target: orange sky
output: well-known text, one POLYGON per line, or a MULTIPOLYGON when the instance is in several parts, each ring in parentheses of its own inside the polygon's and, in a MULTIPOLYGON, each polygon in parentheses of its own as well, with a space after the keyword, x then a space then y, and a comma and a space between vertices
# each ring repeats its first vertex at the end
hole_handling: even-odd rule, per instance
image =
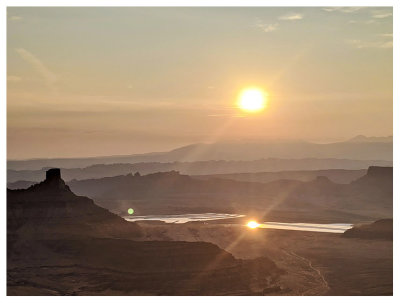
POLYGON ((7 79, 8 159, 16 159, 38 157, 75 157, 134 153, 166 150, 190 143, 243 139, 300 139, 325 142, 346 139, 356 135, 379 136, 392 135, 392 10, 388 8, 265 8, 8 8, 7 79), (240 90, 250 86, 257 86, 269 92, 269 102, 265 111, 255 114, 244 113, 235 107, 240 90))

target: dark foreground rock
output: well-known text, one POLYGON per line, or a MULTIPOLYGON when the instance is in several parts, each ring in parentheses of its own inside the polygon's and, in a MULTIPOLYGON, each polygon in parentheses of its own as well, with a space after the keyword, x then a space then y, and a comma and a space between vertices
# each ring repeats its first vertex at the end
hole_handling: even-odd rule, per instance
POLYGON ((45 180, 38 184, 33 185, 27 189, 17 190, 7 190, 7 232, 10 237, 14 237, 18 235, 24 237, 35 237, 35 235, 41 238, 55 238, 67 235, 113 237, 136 238, 141 234, 140 229, 136 224, 128 222, 105 209, 98 206, 89 198, 75 195, 60 177, 59 170, 55 174, 54 170, 49 170, 45 180))
POLYGON ((24 257, 20 256, 11 258, 8 265, 8 295, 25 294, 96 295, 123 295, 134 294, 157 295, 243 295, 260 294, 272 287, 282 271, 278 269, 273 262, 266 258, 261 258, 254 260, 239 260, 213 244, 202 242, 133 241, 116 239, 75 238, 73 239, 51 240, 39 241, 35 243, 27 242, 21 244, 23 248, 31 251, 30 255, 24 257))
POLYGON ((276 294, 282 290, 275 283, 282 272, 269 258, 260 258, 252 260, 240 260, 213 244, 204 242, 160 241, 140 241, 142 232, 138 225, 124 220, 118 216, 96 205, 90 198, 76 196, 63 181, 57 170, 52 170, 47 175, 46 180, 25 190, 7 190, 7 295, 237 295, 276 294))

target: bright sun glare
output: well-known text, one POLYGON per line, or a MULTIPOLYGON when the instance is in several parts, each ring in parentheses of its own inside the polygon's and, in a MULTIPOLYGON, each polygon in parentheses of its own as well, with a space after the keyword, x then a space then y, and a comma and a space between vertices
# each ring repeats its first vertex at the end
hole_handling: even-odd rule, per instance
POLYGON ((250 221, 247 223, 247 227, 252 228, 250 229, 254 229, 260 226, 260 224, 255 221, 250 221))
POLYGON ((265 92, 260 89, 256 88, 247 88, 249 89, 244 89, 241 93, 238 100, 238 107, 242 110, 248 112, 258 112, 262 110, 266 107, 266 103, 267 95, 265 92))

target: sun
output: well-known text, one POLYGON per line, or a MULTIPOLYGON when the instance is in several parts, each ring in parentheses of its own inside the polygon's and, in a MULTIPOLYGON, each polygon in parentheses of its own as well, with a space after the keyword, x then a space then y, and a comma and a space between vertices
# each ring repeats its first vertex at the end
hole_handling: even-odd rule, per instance
POLYGON ((242 110, 247 112, 251 112, 253 113, 262 111, 266 106, 267 100, 267 93, 262 90, 258 88, 247 88, 242 91, 239 96, 237 106, 242 110))
POLYGON ((250 221, 247 223, 247 227, 252 228, 250 229, 254 229, 260 226, 260 224, 255 221, 250 221))

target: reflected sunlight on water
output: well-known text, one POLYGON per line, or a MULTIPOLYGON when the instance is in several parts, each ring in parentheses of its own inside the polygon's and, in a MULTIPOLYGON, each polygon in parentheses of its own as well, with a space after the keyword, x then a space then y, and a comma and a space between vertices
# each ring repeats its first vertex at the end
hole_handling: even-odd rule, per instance
POLYGON ((339 233, 343 233, 348 229, 352 228, 353 224, 341 223, 325 224, 303 223, 291 223, 269 222, 264 222, 257 227, 260 228, 264 228, 279 229, 290 230, 307 231, 320 232, 339 233))
POLYGON ((124 219, 131 222, 138 221, 162 221, 166 223, 185 223, 195 221, 206 221, 213 220, 230 219, 235 218, 244 217, 244 215, 234 214, 229 214, 207 213, 201 214, 193 214, 171 215, 159 215, 137 216, 125 216, 124 219))
MULTIPOLYGON (((211 213, 203 213, 201 214, 191 214, 169 215, 158 215, 136 216, 125 216, 124 219, 131 222, 140 221, 161 221, 167 223, 175 223, 180 224, 189 222, 202 221, 219 220, 236 218, 245 217, 245 215, 235 214, 211 213)), ((353 224, 341 223, 322 224, 312 223, 296 223, 274 222, 264 222, 256 225, 257 228, 270 229, 278 229, 298 231, 324 232, 333 233, 343 233, 348 229, 352 228, 353 224)), ((239 225, 236 223, 231 223, 228 225, 239 225)), ((244 225, 251 228, 253 226, 244 225)))

